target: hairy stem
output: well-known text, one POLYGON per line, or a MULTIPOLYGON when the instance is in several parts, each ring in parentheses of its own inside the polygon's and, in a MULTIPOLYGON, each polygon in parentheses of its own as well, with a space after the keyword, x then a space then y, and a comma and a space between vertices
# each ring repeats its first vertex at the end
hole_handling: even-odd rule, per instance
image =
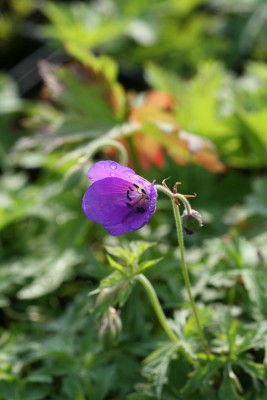
POLYGON ((91 157, 98 151, 103 148, 108 147, 115 147, 119 154, 119 160, 120 164, 125 165, 127 165, 128 161, 128 154, 125 148, 121 143, 116 140, 105 138, 107 139, 101 139, 93 142, 88 146, 87 151, 87 159, 89 156, 91 157))
POLYGON ((142 284, 145 289, 153 307, 155 312, 162 327, 167 335, 171 341, 176 342, 177 342, 179 338, 177 336, 174 332, 170 327, 160 304, 156 293, 153 287, 148 279, 142 274, 140 274, 136 276, 136 278, 142 284))
POLYGON ((187 212, 187 214, 190 214, 191 212, 191 207, 189 202, 183 195, 179 194, 174 194, 173 197, 174 198, 181 201, 187 212))
POLYGON ((189 215, 191 212, 191 207, 189 201, 182 194, 174 192, 173 194, 163 181, 164 186, 160 185, 155 185, 155 189, 160 191, 167 195, 171 199, 174 215, 176 226, 178 240, 178 244, 180 251, 182 272, 186 288, 189 298, 190 303, 195 319, 198 331, 199 336, 203 347, 207 355, 209 356, 210 352, 203 332, 201 324, 199 319, 197 310, 192 293, 190 281, 185 259, 184 245, 183 230, 181 218, 179 208, 177 201, 181 202, 189 215))
POLYGON ((185 284, 189 298, 191 307, 194 315, 198 331, 201 342, 206 353, 208 355, 210 354, 208 346, 204 335, 198 315, 197 309, 194 300, 191 290, 190 280, 185 260, 184 246, 183 233, 182 223, 178 205, 176 203, 175 198, 171 198, 173 209, 176 226, 178 239, 178 243, 180 251, 182 272, 184 279, 185 284))

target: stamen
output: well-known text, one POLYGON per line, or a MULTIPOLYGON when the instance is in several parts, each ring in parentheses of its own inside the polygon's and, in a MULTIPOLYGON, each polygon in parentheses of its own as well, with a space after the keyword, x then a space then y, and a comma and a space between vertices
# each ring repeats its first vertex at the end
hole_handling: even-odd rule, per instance
POLYGON ((146 209, 149 199, 149 197, 147 191, 142 185, 140 186, 136 184, 132 184, 134 185, 128 187, 128 189, 126 193, 126 205, 131 208, 137 205, 138 205, 136 208, 136 212, 140 213, 144 213, 146 209), (131 197, 130 194, 130 190, 131 192, 131 197))

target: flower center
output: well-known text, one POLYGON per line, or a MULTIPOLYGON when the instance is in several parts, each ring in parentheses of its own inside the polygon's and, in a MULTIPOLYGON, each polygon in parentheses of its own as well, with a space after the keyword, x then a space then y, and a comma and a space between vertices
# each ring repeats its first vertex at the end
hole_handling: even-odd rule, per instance
POLYGON ((134 207, 137 213, 141 213, 141 214, 145 212, 148 202, 148 194, 146 189, 141 185, 134 184, 128 188, 126 196, 126 205, 131 208, 134 207))

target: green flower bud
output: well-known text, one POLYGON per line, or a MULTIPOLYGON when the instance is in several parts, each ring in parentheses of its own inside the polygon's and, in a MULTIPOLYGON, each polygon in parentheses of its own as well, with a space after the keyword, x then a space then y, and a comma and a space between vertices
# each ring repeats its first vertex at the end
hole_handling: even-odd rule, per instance
POLYGON ((103 315, 100 321, 99 332, 98 330, 98 335, 103 344, 104 348, 111 348, 112 346, 116 344, 122 330, 122 323, 120 318, 119 313, 115 308, 111 307, 109 307, 109 308, 103 315))
POLYGON ((192 209, 190 214, 188 214, 186 210, 184 212, 181 217, 184 230, 186 234, 187 235, 191 235, 195 233, 203 226, 201 214, 197 211, 192 209))
POLYGON ((106 288, 102 288, 99 293, 96 299, 96 307, 101 308, 99 307, 103 308, 103 310, 109 306, 115 303, 117 299, 119 289, 120 289, 119 285, 115 285, 112 287, 106 288))

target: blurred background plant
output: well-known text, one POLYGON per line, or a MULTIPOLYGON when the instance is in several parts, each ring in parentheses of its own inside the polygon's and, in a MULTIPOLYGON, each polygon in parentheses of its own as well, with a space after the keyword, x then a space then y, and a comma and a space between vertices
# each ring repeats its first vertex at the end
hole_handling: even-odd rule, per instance
POLYGON ((49 2, 44 0, 1 1, 0 6, 0 114, 0 310, 1 316, 0 339, 0 400, 77 399, 190 399, 267 399, 266 350, 266 275, 267 179, 267 94, 267 5, 265 0, 186 0, 128 1, 114 0, 49 2), (203 215, 204 226, 198 234, 186 239, 187 255, 195 300, 199 308, 212 355, 209 359, 201 351, 182 279, 176 268, 180 263, 176 247, 175 227, 168 201, 159 195, 157 212, 146 227, 120 238, 109 237, 103 228, 85 219, 81 210, 81 200, 87 183, 87 170, 95 160, 109 158, 118 159, 117 146, 127 149, 130 165, 141 175, 159 183, 169 175, 171 184, 180 181, 182 193, 198 193, 191 205, 203 215), (88 296, 102 281, 113 292, 114 281, 105 280, 112 267, 107 261, 105 247, 123 266, 136 255, 137 243, 156 242, 157 246, 144 245, 143 263, 162 257, 162 261, 145 271, 155 288, 173 329, 182 339, 178 344, 169 342, 141 288, 131 284, 122 301, 112 294, 105 307, 121 307, 122 332, 108 348, 96 337, 102 314, 95 309, 95 296, 88 296), (189 363, 186 354, 198 360, 196 366, 189 363))

